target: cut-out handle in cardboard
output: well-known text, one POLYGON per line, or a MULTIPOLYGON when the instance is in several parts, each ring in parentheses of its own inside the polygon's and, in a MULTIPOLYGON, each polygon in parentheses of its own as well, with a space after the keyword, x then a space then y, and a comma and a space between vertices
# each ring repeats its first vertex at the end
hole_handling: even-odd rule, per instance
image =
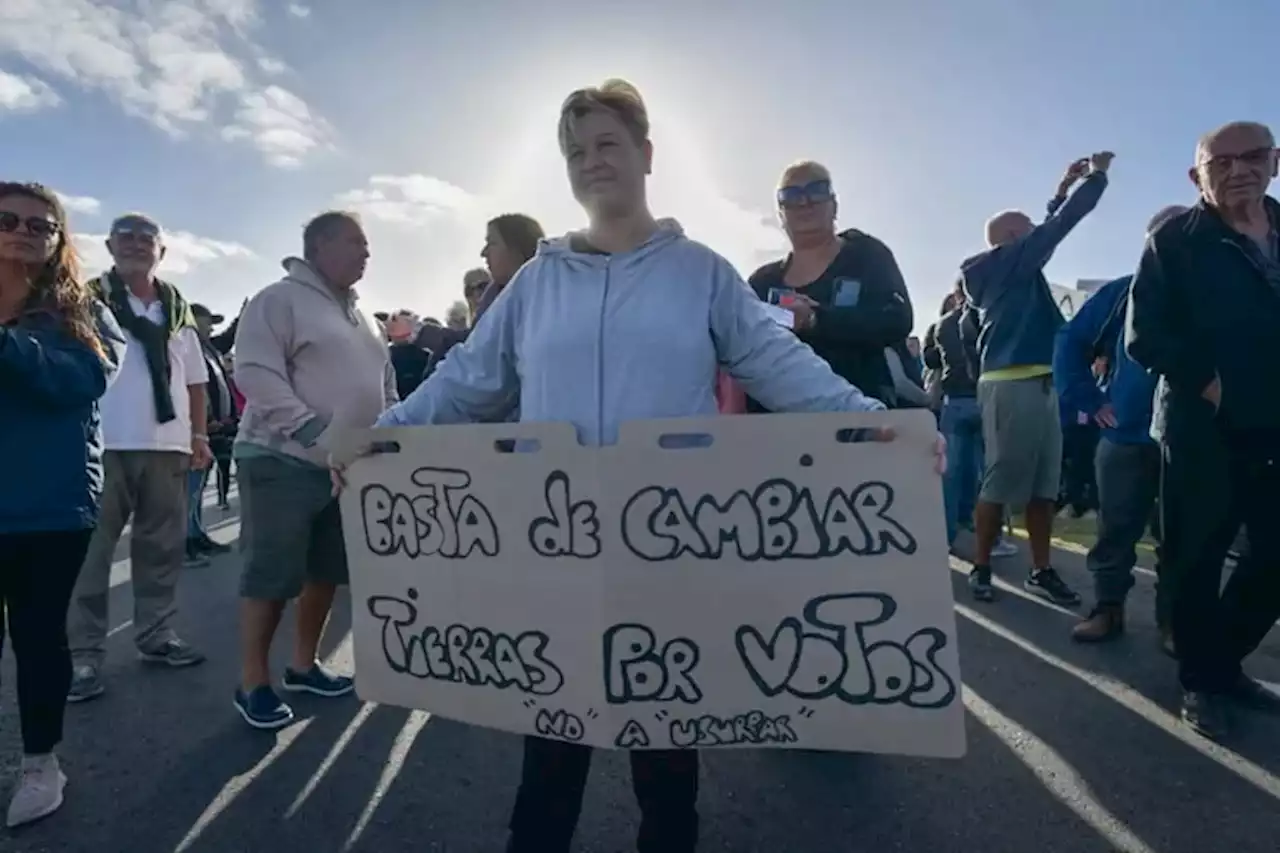
POLYGON ((370 444, 366 455, 374 456, 375 455, 396 454, 401 452, 402 448, 400 442, 393 440, 379 440, 370 444))
POLYGON ((517 452, 524 453, 536 453, 542 449, 541 440, 534 438, 501 438, 493 440, 493 447, 496 453, 508 454, 517 452))
POLYGON ((871 429, 867 428, 857 428, 851 427, 838 429, 835 434, 835 439, 837 443, 845 444, 871 442, 876 440, 875 432, 871 429))
POLYGON ((662 449, 677 450, 700 449, 711 447, 714 442, 714 438, 711 434, 702 432, 673 432, 660 435, 658 439, 658 444, 662 449))

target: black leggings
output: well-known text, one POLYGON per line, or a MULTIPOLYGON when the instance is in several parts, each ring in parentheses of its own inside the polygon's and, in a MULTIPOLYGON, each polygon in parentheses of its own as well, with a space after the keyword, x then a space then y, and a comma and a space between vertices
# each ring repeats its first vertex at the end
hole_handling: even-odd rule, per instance
POLYGON ((25 755, 49 754, 62 738, 65 707, 72 671, 66 628, 68 607, 93 530, 56 531, 51 532, 0 534, 0 610, 5 618, 0 620, 0 649, 3 645, 5 621, 16 661, 18 702, 25 755))
POLYGON ((216 484, 218 501, 221 505, 227 503, 231 484, 231 467, 232 461, 230 456, 220 456, 215 459, 216 467, 216 484))

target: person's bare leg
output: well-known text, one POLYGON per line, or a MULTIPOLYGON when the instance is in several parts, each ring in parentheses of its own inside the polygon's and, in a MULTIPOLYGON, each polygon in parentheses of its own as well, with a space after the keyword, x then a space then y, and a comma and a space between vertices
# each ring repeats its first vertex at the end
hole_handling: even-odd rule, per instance
POLYGON ((1033 568, 1037 570, 1051 567, 1051 544, 1052 526, 1055 510, 1055 501, 1035 498, 1026 505, 1024 520, 1028 536, 1033 568))
POLYGON ((991 551, 998 540, 1004 524, 1004 511, 1002 505, 979 500, 975 510, 975 544, 973 558, 973 564, 977 566, 989 566, 991 561, 991 551))
POLYGON ((241 685, 246 693, 271 682, 268 658, 272 640, 279 624, 285 603, 280 601, 242 598, 240 623, 242 662, 241 685))
POLYGON ((297 614, 297 633, 292 666, 293 670, 300 673, 309 671, 316 661, 318 646, 330 613, 337 588, 335 584, 307 581, 298 599, 297 614))

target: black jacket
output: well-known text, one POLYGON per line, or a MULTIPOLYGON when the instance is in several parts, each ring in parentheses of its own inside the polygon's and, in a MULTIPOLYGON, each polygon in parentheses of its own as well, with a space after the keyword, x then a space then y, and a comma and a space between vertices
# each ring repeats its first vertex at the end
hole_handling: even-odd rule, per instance
POLYGON ((420 385, 427 375, 431 359, 430 352, 411 342, 397 342, 389 345, 389 357, 396 378, 397 390, 400 400, 405 400, 420 385))
MULTIPOLYGON (((858 230, 847 230, 840 235, 845 241, 844 247, 824 273, 801 291, 818 303, 815 327, 797 333, 838 374, 866 393, 893 407, 898 403, 884 349, 903 345, 913 326, 913 312, 906 286, 894 255, 882 241, 858 230)), ((750 276, 749 283, 759 297, 768 301, 772 288, 786 289, 784 275, 790 261, 789 257, 764 265, 750 276)))
POLYGON ((961 318, 966 308, 962 307, 946 314, 927 330, 923 343, 922 354, 927 367, 941 371, 942 392, 949 397, 976 397, 976 353, 971 345, 967 345, 961 334, 961 318))
MULTIPOLYGON (((1191 426, 1215 423, 1230 430, 1280 430, 1280 400, 1271 355, 1280 323, 1280 264, 1273 262, 1270 281, 1258 248, 1224 222, 1213 208, 1203 202, 1167 222, 1148 240, 1130 290, 1125 332, 1127 352, 1137 363, 1159 377, 1154 425, 1159 434, 1179 423, 1191 426), (1216 376, 1220 378, 1222 394, 1218 411, 1200 395, 1216 376)), ((1265 202, 1273 224, 1280 223, 1280 204, 1268 197, 1265 202)))

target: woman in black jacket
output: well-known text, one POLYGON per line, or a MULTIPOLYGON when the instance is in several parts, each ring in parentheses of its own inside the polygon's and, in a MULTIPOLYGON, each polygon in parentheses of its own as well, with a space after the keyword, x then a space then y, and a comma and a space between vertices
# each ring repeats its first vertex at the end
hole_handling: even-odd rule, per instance
MULTIPOLYGON (((756 269, 747 281, 761 298, 790 312, 789 326, 842 378, 893 408, 910 404, 899 394, 885 350, 905 351, 905 341, 913 326, 913 310, 905 283, 892 251, 877 238, 856 229, 836 231, 838 205, 831 176, 824 166, 807 160, 786 168, 776 193, 779 215, 792 247, 790 255, 756 269)), ((752 400, 750 410, 763 410, 752 400)))
POLYGON ((98 402, 123 357, 124 337, 116 322, 81 282, 63 207, 53 192, 36 184, 0 183, 0 447, 6 451, 4 476, 0 478, 0 601, 17 659, 17 686, 24 753, 21 778, 7 811, 9 827, 41 819, 61 806, 66 779, 52 750, 61 741, 66 698, 72 675, 65 622, 69 603, 97 516, 103 476, 98 402))

